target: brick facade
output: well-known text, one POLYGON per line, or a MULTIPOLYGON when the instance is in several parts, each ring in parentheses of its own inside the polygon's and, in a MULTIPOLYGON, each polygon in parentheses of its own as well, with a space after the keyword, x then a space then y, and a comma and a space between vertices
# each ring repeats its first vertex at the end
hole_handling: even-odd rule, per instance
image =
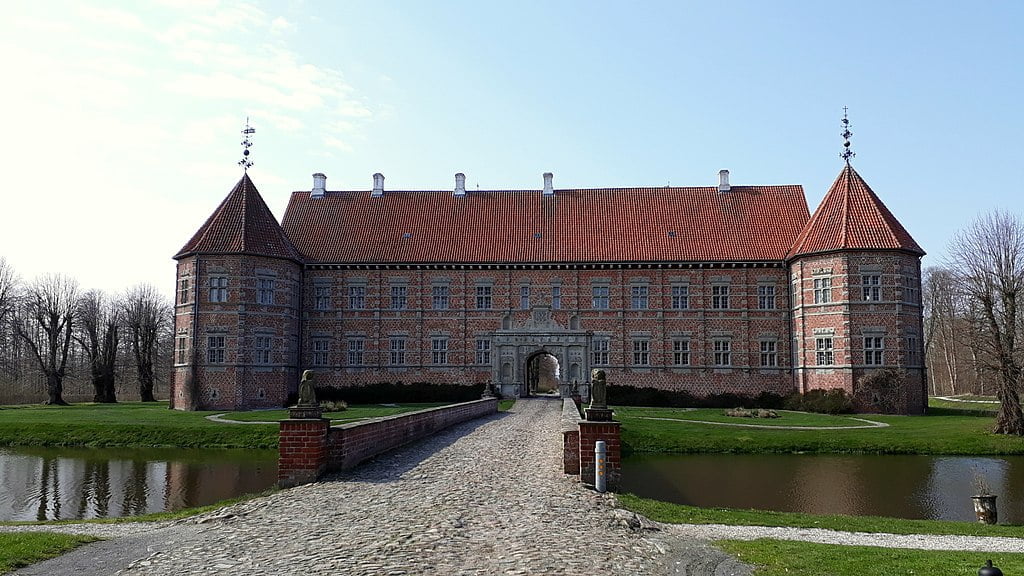
POLYGON ((574 381, 586 389, 591 369, 603 368, 610 383, 684 391, 699 396, 724 392, 749 395, 840 388, 856 396, 858 379, 878 366, 896 366, 910 374, 896 411, 918 413, 925 407, 920 259, 922 252, 848 165, 811 220, 799 187, 588 190, 555 191, 533 206, 535 191, 469 194, 457 199, 437 193, 294 193, 281 229, 246 176, 178 256, 175 364, 171 406, 182 409, 238 409, 279 406, 296 390, 301 369, 315 370, 318 385, 345 387, 385 382, 492 383, 503 395, 530 394, 530 363, 541 354, 555 356, 563 395, 570 395, 574 381), (598 245, 578 232, 560 242, 558 228, 533 231, 528 211, 536 210, 553 223, 572 216, 558 206, 587 208, 598 201, 620 210, 648 210, 632 220, 609 220, 607 225, 634 244, 618 245, 613 235, 598 245), (476 238, 424 241, 423 237, 470 227, 479 215, 500 239, 476 253, 497 255, 504 245, 511 255, 488 261, 472 261, 476 238), (427 227, 410 207, 427 199, 454 212, 445 228, 427 227), (541 256, 572 244, 588 258, 551 262, 541 256), (851 214, 870 224, 857 235, 857 221, 843 228, 832 221, 851 214), (403 243, 409 243, 408 252, 433 261, 403 261, 403 243), (835 209, 852 196, 856 210, 835 209), (700 203, 691 210, 679 210, 683 201, 700 203), (503 212, 485 212, 500 199, 503 212), (650 230, 648 247, 644 226, 665 226, 650 230))

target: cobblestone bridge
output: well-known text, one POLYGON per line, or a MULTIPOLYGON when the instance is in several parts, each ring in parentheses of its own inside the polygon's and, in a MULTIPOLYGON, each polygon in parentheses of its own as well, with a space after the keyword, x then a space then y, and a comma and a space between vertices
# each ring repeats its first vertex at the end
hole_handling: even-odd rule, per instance
POLYGON ((60 531, 94 534, 114 538, 23 570, 17 574, 335 574, 372 575, 427 574, 449 575, 548 574, 749 574, 748 568, 701 542, 665 532, 638 530, 632 515, 614 510, 614 498, 582 488, 576 479, 562 475, 561 400, 520 399, 510 411, 449 428, 434 437, 386 455, 350 472, 171 524, 69 525, 60 531))

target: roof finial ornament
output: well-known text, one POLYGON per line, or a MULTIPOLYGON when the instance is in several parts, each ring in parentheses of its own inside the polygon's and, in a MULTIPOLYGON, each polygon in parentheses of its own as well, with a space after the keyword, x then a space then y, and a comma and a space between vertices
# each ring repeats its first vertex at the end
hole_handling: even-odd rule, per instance
POLYGON ((847 115, 848 108, 843 106, 844 114, 842 121, 843 132, 840 134, 844 139, 844 150, 839 156, 844 159, 847 165, 850 165, 850 159, 857 155, 851 150, 851 146, 850 137, 854 134, 849 130, 850 124, 847 115))
POLYGON ((247 116, 245 126, 241 133, 243 134, 244 138, 241 144, 243 148, 243 157, 238 163, 238 165, 243 167, 243 171, 247 172, 247 169, 253 165, 253 163, 250 158, 250 151, 249 149, 252 145, 251 136, 256 130, 249 125, 249 119, 247 116))

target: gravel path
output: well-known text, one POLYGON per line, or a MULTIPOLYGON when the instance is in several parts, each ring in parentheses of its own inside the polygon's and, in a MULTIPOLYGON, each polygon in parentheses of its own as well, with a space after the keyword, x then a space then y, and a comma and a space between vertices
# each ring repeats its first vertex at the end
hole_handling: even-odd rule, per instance
POLYGON ((135 535, 83 547, 56 560, 40 563, 17 574, 360 574, 447 574, 749 574, 749 568, 702 542, 645 529, 631 513, 614 509, 614 497, 582 489, 576 481, 561 474, 560 400, 528 399, 518 401, 510 412, 460 425, 340 476, 228 507, 206 515, 163 525, 86 525, 46 526, 47 530, 114 536, 135 535))

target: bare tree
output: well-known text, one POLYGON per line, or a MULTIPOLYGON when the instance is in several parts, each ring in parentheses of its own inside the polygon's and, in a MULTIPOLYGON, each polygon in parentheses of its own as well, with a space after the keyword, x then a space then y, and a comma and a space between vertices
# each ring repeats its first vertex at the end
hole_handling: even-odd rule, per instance
POLYGON ((128 329, 132 352, 135 357, 141 401, 147 402, 156 401, 154 394, 155 373, 154 368, 157 362, 159 337, 162 329, 171 319, 171 306, 154 286, 147 284, 139 284, 128 290, 123 299, 122 307, 124 312, 125 324, 128 329))
POLYGON ((98 403, 116 403, 115 381, 120 328, 122 311, 120 305, 102 292, 93 290, 85 293, 80 299, 78 308, 79 320, 75 338, 85 353, 89 361, 91 378, 94 389, 94 401, 98 403))
POLYGON ((10 323, 13 319, 20 283, 14 269, 7 263, 5 258, 0 257, 0 372, 13 372, 16 367, 16 339, 10 323))
POLYGON ((38 277, 25 288, 15 326, 16 335, 25 343, 46 379, 48 397, 47 404, 66 405, 63 396, 63 383, 77 310, 78 296, 78 285, 74 279, 61 275, 47 274, 38 277))
POLYGON ((1001 401, 996 417, 995 433, 1024 436, 1024 422, 1019 393, 1022 371, 1017 333, 1019 320, 1018 299, 1024 296, 1024 223, 1015 216, 997 211, 978 218, 956 236, 949 249, 952 268, 958 272, 960 290, 977 304, 984 320, 984 339, 979 343, 995 372, 998 376, 997 398, 1001 401))

